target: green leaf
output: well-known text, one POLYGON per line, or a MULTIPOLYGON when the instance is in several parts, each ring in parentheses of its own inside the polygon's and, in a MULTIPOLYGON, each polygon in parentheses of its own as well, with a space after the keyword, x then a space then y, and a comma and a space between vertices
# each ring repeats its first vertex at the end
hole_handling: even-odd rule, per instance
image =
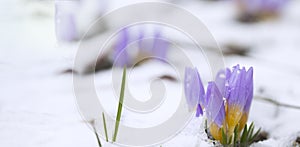
POLYGON ((102 111, 102 115, 104 128, 106 140, 107 143, 108 141, 108 137, 107 128, 105 116, 103 112, 102 111))
POLYGON ((234 137, 233 141, 234 147, 235 147, 238 140, 239 135, 238 131, 239 125, 236 125, 234 131, 234 137))
POLYGON ((228 143, 228 145, 232 144, 232 140, 233 136, 232 134, 229 138, 227 145, 228 143))
POLYGON ((123 72, 122 80, 121 89, 119 101, 118 110, 116 120, 114 133, 112 142, 113 141, 114 143, 116 140, 119 127, 120 120, 122 111, 123 104, 124 98, 125 87, 126 77, 126 67, 124 67, 123 72))
POLYGON ((255 138, 257 137, 261 130, 261 128, 259 128, 256 132, 249 140, 250 143, 253 143, 255 138))
POLYGON ((253 134, 254 127, 254 123, 252 122, 249 128, 248 132, 247 141, 249 141, 253 134))
POLYGON ((246 124, 243 131, 240 142, 243 143, 245 143, 247 138, 247 124, 246 124))
POLYGON ((247 124, 246 123, 243 129, 242 135, 240 137, 239 128, 239 124, 235 126, 233 134, 229 137, 226 133, 223 127, 221 130, 222 132, 222 140, 219 142, 225 147, 229 146, 236 147, 247 147, 251 145, 254 141, 254 140, 258 135, 261 129, 259 129, 253 136, 254 129, 255 127, 253 121, 249 126, 249 128, 247 124))

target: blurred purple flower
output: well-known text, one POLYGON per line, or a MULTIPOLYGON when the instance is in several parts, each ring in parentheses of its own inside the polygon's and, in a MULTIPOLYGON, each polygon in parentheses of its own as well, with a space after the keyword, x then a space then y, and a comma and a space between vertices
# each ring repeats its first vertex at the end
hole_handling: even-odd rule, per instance
POLYGON ((285 4, 286 4, 288 0, 236 0, 237 3, 241 10, 245 12, 243 13, 258 15, 256 14, 269 13, 276 13, 282 9, 285 4))
MULTIPOLYGON (((55 0, 55 22, 56 36, 59 41, 63 41, 68 42, 73 41, 80 38, 83 33, 79 31, 84 29, 77 27, 81 26, 79 27, 85 27, 86 25, 87 24, 81 22, 94 22, 94 19, 96 19, 105 13, 105 12, 107 8, 107 2, 103 0, 84 0, 86 1, 78 0, 73 0, 68 1, 60 0, 55 0)), ((88 35, 90 34, 85 34, 88 35)))
POLYGON ((147 57, 159 59, 159 60, 164 61, 167 56, 167 51, 169 47, 169 43, 165 41, 161 35, 161 31, 156 31, 154 35, 154 36, 149 37, 145 37, 146 35, 143 31, 139 31, 139 35, 136 35, 138 37, 133 37, 135 34, 130 31, 129 32, 130 28, 124 28, 121 32, 115 46, 114 54, 113 58, 116 63, 117 66, 123 66, 125 65, 130 66, 136 63, 133 62, 135 62, 141 58, 147 58, 147 57), (132 43, 137 43, 138 48, 138 52, 136 55, 132 56, 132 54, 130 54, 131 50, 125 47, 130 44, 132 43))
POLYGON ((114 61, 117 66, 122 67, 126 65, 127 66, 129 66, 131 63, 131 59, 130 61, 129 55, 126 48, 129 41, 129 36, 127 28, 125 28, 121 30, 117 43, 115 47, 115 49, 113 55, 114 61))
POLYGON ((167 55, 167 50, 169 46, 169 42, 165 41, 161 35, 161 32, 156 30, 155 33, 153 46, 152 51, 154 55, 155 56, 162 59, 165 59, 167 55))
MULTIPOLYGON (((67 6, 68 8, 69 3, 66 3, 62 1, 57 1, 59 0, 55 1, 55 22, 56 36, 58 40, 63 41, 71 41, 77 38, 77 30, 76 26, 74 13, 71 12, 67 10, 65 10, 67 6)), ((72 3, 71 1, 70 3, 72 3)))

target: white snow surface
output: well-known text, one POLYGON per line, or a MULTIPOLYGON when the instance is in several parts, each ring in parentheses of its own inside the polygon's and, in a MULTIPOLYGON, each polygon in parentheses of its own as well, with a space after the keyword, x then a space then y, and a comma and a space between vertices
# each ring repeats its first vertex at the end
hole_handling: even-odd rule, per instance
MULTIPOLYGON (((79 44, 78 42, 68 43, 57 42, 55 38, 54 13, 54 1, 11 0, 9 1, 1 1, 0 18, 1 31, 0 36, 0 135, 0 147, 96 147, 97 143, 94 134, 82 118, 78 109, 75 97, 73 92, 72 75, 61 72, 73 66, 74 57, 79 44)), ((300 106, 300 92, 299 88, 300 78, 300 28, 300 1, 292 0, 283 11, 279 19, 251 24, 241 24, 235 21, 235 8, 231 1, 210 2, 209 1, 175 1, 179 5, 192 13, 203 21, 221 46, 231 42, 235 42, 252 47, 248 57, 236 56, 225 56, 225 65, 229 67, 239 64, 247 67, 254 66, 255 95, 271 98, 281 103, 300 106)), ((249 122, 253 121, 256 126, 271 134, 268 140, 254 144, 253 146, 292 146, 293 142, 300 132, 300 110, 278 106, 264 101, 254 99, 251 108, 249 122)), ((169 67, 155 62, 151 62, 137 68, 129 80, 130 89, 136 97, 149 97, 149 81, 158 75, 170 74, 176 76, 176 72, 169 67)), ((162 146, 178 147, 189 146, 212 146, 211 142, 206 142, 201 136, 202 117, 192 119, 185 129, 169 141, 165 142, 162 146)), ((170 103, 165 106, 164 112, 157 116, 143 117, 132 114, 128 111, 124 110, 122 123, 131 126, 151 126, 164 121, 171 113, 171 108, 176 106, 176 102, 165 100, 170 103)), ((111 84, 111 69, 95 73, 95 78, 98 95, 104 97, 115 97, 111 84)), ((212 79, 208 66, 200 50, 188 48, 184 51, 198 68, 204 83, 212 79)), ((171 96, 177 97, 175 92, 182 92, 182 83, 165 82, 171 96)), ((106 110, 111 116, 115 116, 117 103, 114 98, 104 101, 106 110)), ((124 2, 119 3, 114 0, 108 9, 111 10, 136 1, 124 2)), ((115 146, 103 141, 104 146, 115 146)))

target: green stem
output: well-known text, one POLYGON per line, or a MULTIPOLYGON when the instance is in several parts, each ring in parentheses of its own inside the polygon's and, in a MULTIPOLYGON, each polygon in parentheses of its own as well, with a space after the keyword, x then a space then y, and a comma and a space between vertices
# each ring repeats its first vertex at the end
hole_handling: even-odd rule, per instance
POLYGON ((96 129, 92 123, 93 126, 92 126, 94 130, 94 132, 96 136, 98 144, 99 147, 103 147, 102 146, 100 139, 96 130, 96 129))
POLYGON ((105 116, 103 112, 102 111, 102 115, 104 128, 106 140, 107 143, 108 141, 108 137, 107 128, 105 116))
POLYGON ((118 110, 116 120, 114 133, 112 142, 113 141, 114 143, 116 140, 119 127, 120 120, 121 116, 123 103, 124 99, 125 86, 126 78, 126 67, 124 67, 123 71, 123 75, 122 80, 121 89, 119 101, 118 110))

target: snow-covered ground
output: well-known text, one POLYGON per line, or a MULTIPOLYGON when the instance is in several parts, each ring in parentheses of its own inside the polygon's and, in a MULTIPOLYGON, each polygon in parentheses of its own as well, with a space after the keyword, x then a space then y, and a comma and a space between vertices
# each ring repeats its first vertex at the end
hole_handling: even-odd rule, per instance
MULTIPOLYGON (((69 147, 96 147, 97 143, 94 134, 82 118, 78 109, 75 97, 73 92, 72 75, 62 71, 72 67, 77 48, 79 43, 63 44, 56 41, 54 28, 54 1, 46 1, 13 0, 1 2, 0 27, 0 90, 0 147, 69 147)), ((213 2, 193 1, 177 1, 178 5, 189 11, 203 21, 211 32, 221 47, 234 43, 251 48, 247 56, 225 55, 225 64, 229 67, 237 64, 254 67, 255 96, 269 98, 285 104, 300 106, 300 92, 298 84, 300 83, 300 28, 300 1, 291 0, 279 19, 251 24, 241 24, 235 21, 236 14, 234 6, 230 1, 213 2)), ((255 144, 255 146, 291 146, 296 137, 300 135, 300 110, 286 107, 277 106, 269 102, 254 98, 250 114, 249 122, 254 121, 256 126, 260 127, 270 135, 268 140, 255 144)), ((129 84, 133 94, 139 96, 145 93, 149 95, 147 83, 154 75, 175 74, 166 66, 150 63, 138 67, 136 71, 131 74, 135 76, 129 79, 129 84)), ((202 122, 202 118, 193 118, 183 131, 161 146, 211 146, 201 139, 200 126, 202 122)), ((111 70, 95 73, 95 78, 98 95, 105 97, 114 97, 114 93, 111 89, 111 70)), ((212 78, 207 69, 207 63, 203 61, 201 50, 189 48, 184 51, 193 63, 197 66, 206 81, 212 78)), ((164 117, 153 117, 159 120, 147 119, 143 121, 137 119, 125 110, 123 123, 129 125, 150 125, 164 121, 164 117)), ((181 83, 166 82, 171 96, 177 96, 174 92, 181 88, 181 83)), ((106 106, 108 114, 115 115, 116 107, 116 101, 111 102, 107 100, 106 106)), ((115 9, 122 5, 114 1, 110 9, 115 9)), ((113 146, 109 144, 105 144, 103 139, 104 146, 113 146)), ((161 115, 168 115, 167 111, 161 115)))

